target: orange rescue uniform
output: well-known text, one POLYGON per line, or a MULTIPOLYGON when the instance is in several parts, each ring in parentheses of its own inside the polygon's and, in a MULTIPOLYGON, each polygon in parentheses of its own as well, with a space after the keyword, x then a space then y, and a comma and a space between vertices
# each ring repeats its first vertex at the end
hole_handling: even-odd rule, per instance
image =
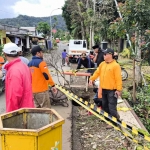
POLYGON ((114 90, 121 91, 122 89, 122 84, 121 69, 120 65, 114 60, 110 63, 107 63, 104 61, 101 63, 93 75, 94 76, 89 77, 91 78, 89 79, 93 81, 99 77, 100 83, 100 88, 103 89, 110 90, 114 90))
POLYGON ((0 57, 0 67, 2 67, 2 66, 5 62, 4 58, 1 56, 0 57))
POLYGON ((54 86, 55 84, 49 72, 46 62, 42 60, 42 59, 35 56, 34 55, 31 61, 28 65, 30 68, 32 76, 32 89, 33 93, 37 93, 47 91, 48 89, 48 84, 51 84, 49 85, 54 86))

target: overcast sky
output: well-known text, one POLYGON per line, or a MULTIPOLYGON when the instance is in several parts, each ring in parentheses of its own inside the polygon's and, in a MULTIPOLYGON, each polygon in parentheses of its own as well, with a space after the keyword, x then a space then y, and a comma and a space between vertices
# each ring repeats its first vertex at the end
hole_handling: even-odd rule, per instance
POLYGON ((21 15, 25 15, 39 17, 44 17, 52 15, 60 14, 62 13, 61 9, 55 10, 54 9, 60 8, 64 5, 64 1, 66 0, 0 0, 0 18, 11 18, 16 17, 21 14, 21 15))

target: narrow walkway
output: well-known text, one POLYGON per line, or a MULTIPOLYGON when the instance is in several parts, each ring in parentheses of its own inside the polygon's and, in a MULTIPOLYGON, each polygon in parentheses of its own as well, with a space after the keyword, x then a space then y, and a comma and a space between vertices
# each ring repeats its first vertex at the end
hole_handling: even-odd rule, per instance
MULTIPOLYGON (((142 123, 139 119, 138 117, 137 119, 137 116, 132 109, 131 110, 125 111, 118 111, 119 114, 121 119, 123 120, 121 121, 123 121, 127 124, 136 128, 140 128, 141 129, 146 130, 146 129, 142 123)), ((124 99, 123 102, 118 104, 117 107, 125 108, 129 108, 130 110, 130 107, 126 101, 124 99)))
MULTIPOLYGON (((56 110, 65 120, 65 122, 62 127, 62 150, 71 150, 71 145, 72 141, 71 143, 72 138, 71 140, 72 134, 72 119, 71 121, 72 117, 71 119, 72 113, 72 105, 70 101, 68 101, 69 105, 69 107, 65 107, 58 105, 60 106, 52 106, 52 108, 56 110)), ((55 73, 51 73, 52 77, 53 75, 53 81, 54 79, 55 83, 59 85, 60 83, 58 82, 61 82, 62 85, 63 79, 61 76, 57 77, 55 73), (59 81, 58 79, 59 77, 59 81)), ((67 70, 71 69, 69 68, 71 67, 65 67, 67 66, 63 67, 64 71, 67 70)))

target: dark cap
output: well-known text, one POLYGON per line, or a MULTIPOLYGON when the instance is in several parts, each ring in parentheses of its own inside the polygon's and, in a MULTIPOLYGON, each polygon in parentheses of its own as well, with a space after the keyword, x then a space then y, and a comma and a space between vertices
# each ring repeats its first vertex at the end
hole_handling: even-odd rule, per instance
POLYGON ((107 54, 108 53, 114 55, 114 50, 109 48, 108 48, 102 52, 105 54, 107 54))
POLYGON ((37 52, 39 52, 43 51, 41 47, 38 45, 36 46, 34 46, 31 51, 32 55, 36 55, 37 52))
POLYGON ((94 49, 99 48, 99 45, 94 45, 92 48, 94 49))
POLYGON ((82 57, 86 57, 86 53, 82 53, 81 56, 82 57))

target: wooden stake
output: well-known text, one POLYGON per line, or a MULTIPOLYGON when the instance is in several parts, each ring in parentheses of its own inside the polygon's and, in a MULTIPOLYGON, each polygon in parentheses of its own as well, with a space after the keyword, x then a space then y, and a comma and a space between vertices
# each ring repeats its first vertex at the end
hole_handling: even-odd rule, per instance
POLYGON ((133 102, 136 102, 136 88, 135 75, 135 58, 133 61, 133 102))

